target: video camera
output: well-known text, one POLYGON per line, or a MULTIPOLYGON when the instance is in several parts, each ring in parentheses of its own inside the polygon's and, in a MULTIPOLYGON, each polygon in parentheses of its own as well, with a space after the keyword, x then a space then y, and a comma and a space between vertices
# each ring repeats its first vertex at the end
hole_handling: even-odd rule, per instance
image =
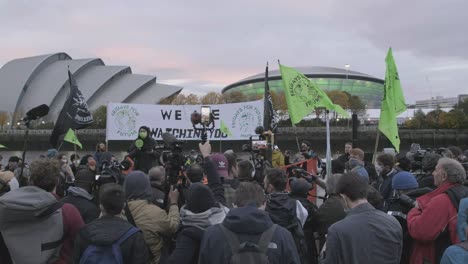
POLYGON ((178 141, 176 137, 170 133, 166 132, 162 134, 163 145, 156 145, 155 150, 159 155, 159 161, 161 165, 165 167, 166 173, 167 182, 172 185, 176 185, 180 179, 184 180, 184 177, 181 177, 187 157, 183 154, 183 147, 186 142, 178 141))
POLYGON ((122 184, 123 182, 121 171, 127 169, 125 165, 120 163, 116 161, 106 161, 106 160, 102 162, 101 167, 101 174, 97 177, 96 182, 96 183, 98 187, 103 185, 107 183, 115 183, 122 184))
POLYGON ((314 183, 317 179, 317 177, 311 173, 308 172, 302 168, 297 166, 292 166, 287 168, 287 175, 288 175, 290 179, 295 178, 303 178, 310 183, 314 183))

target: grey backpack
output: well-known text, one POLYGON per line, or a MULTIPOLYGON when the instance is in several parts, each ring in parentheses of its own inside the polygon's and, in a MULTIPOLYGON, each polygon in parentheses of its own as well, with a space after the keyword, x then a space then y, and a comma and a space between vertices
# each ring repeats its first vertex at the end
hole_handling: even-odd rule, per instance
POLYGON ((61 205, 51 193, 45 191, 40 188, 32 186, 26 186, 7 193, 0 198, 0 230, 10 254, 11 258, 14 263, 28 264, 49 263, 58 260, 63 238, 63 222, 61 205))
POLYGON ((266 264, 270 263, 267 255, 268 247, 271 241, 277 226, 278 225, 274 224, 269 228, 262 233, 257 243, 254 243, 247 241, 240 243, 238 237, 239 236, 228 229, 221 223, 220 226, 231 249, 232 255, 230 259, 230 264, 266 264))

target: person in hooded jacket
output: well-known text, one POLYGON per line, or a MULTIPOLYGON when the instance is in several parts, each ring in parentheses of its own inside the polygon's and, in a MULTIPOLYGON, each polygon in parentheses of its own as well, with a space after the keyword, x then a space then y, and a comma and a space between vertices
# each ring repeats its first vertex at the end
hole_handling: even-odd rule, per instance
POLYGON ((315 241, 316 234, 318 230, 318 209, 316 205, 311 202, 307 199, 309 191, 313 188, 312 184, 308 182, 302 178, 293 178, 290 182, 290 190, 291 188, 290 196, 291 198, 300 202, 308 212, 308 216, 305 223, 303 228, 305 237, 307 244, 310 256, 310 263, 317 263, 318 254, 315 241))
POLYGON ((264 188, 268 196, 265 211, 269 213, 271 219, 274 223, 286 228, 291 232, 295 241, 302 262, 308 262, 309 260, 308 252, 306 242, 304 239, 303 227, 306 221, 308 214, 307 210, 302 205, 299 201, 292 199, 286 191, 287 181, 286 175, 282 170, 275 168, 266 170, 266 176, 264 179, 264 188))
POLYGON ((210 142, 200 144, 200 150, 204 158, 204 167, 208 182, 208 187, 200 182, 191 184, 188 190, 186 200, 186 205, 182 207, 180 213, 181 223, 178 233, 176 243, 176 247, 170 258, 170 263, 198 263, 200 245, 204 231, 211 226, 221 223, 224 219, 229 210, 223 203, 225 202, 224 197, 224 189, 221 183, 220 177, 216 169, 216 166, 210 157, 211 149, 210 142))
POLYGON ((266 253, 269 263, 274 264, 297 264, 301 263, 291 233, 284 228, 273 223, 268 213, 264 211, 266 204, 266 197, 260 185, 252 182, 242 182, 236 191, 235 200, 236 208, 231 209, 222 223, 209 227, 204 233, 200 248, 199 263, 210 264, 229 263, 234 253, 225 232, 234 234, 238 239, 241 244, 248 242, 253 243, 258 245, 261 236, 270 229, 275 228, 270 241, 266 246, 266 253))
POLYGON ((142 126, 139 130, 138 138, 135 141, 130 147, 128 151, 129 155, 133 160, 135 164, 135 170, 138 170, 147 173, 153 166, 157 165, 156 162, 157 158, 157 154, 154 150, 156 145, 156 141, 150 135, 151 132, 149 128, 150 127, 142 126))
POLYGON ((163 236, 168 236, 174 234, 177 229, 179 222, 178 198, 179 196, 177 189, 169 192, 169 213, 153 204, 153 194, 151 188, 150 181, 147 175, 140 171, 134 171, 125 177, 124 187, 127 203, 126 214, 127 220, 143 231, 146 244, 149 248, 150 252, 150 263, 156 264, 160 262, 161 252, 163 244, 163 236))
MULTIPOLYGON (((131 229, 132 225, 120 217, 121 212, 124 206, 125 200, 125 195, 120 185, 114 183, 104 184, 100 191, 101 200, 100 205, 103 215, 98 219, 86 225, 78 233, 73 251, 73 263, 78 264, 89 245, 103 246, 109 246, 115 243, 131 229)), ((141 231, 139 231, 130 236, 120 244, 120 249, 122 257, 123 263, 134 264, 143 264, 148 263, 149 258, 148 249, 145 244, 145 240, 141 231)))
POLYGON ((74 186, 70 186, 67 191, 68 195, 61 199, 60 201, 64 203, 68 203, 74 205, 78 210, 83 219, 83 221, 87 224, 99 217, 100 211, 96 204, 93 200, 93 196, 92 194, 94 186, 95 177, 91 171, 86 168, 82 168, 77 171, 75 178, 74 186))
POLYGON ((103 153, 107 152, 106 143, 104 142, 99 142, 96 147, 96 151, 93 156, 96 161, 97 166, 100 168, 101 168, 101 161, 102 163, 101 157, 102 153, 103 153))

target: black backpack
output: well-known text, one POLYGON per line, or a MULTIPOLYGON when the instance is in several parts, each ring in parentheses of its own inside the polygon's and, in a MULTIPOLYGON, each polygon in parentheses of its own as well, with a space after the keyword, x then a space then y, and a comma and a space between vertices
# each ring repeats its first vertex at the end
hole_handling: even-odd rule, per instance
POLYGON ((228 242, 231 249, 232 255, 229 262, 231 264, 266 264, 270 263, 267 255, 268 247, 271 241, 277 226, 278 225, 274 224, 272 226, 262 233, 258 241, 256 244, 248 241, 240 243, 239 239, 236 233, 232 232, 221 224, 220 225, 221 229, 223 232, 228 242))
POLYGON ((285 227, 291 234, 295 243, 301 263, 305 264, 309 263, 310 256, 309 255, 308 247, 303 230, 303 228, 298 219, 294 216, 292 219, 291 224, 286 227, 285 227))
MULTIPOLYGON (((448 247, 452 245, 451 239, 450 237, 450 233, 448 229, 448 224, 441 232, 435 241, 435 251, 436 261, 440 261, 445 251, 448 247)), ((468 197, 468 187, 461 185, 457 185, 445 191, 448 196, 452 204, 455 208, 458 213, 460 200, 464 198, 468 197)))

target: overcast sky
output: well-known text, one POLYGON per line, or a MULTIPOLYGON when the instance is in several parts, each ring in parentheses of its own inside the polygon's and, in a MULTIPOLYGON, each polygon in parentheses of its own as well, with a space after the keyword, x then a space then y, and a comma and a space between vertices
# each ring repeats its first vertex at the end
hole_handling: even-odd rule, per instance
POLYGON ((129 65, 135 73, 156 75, 159 82, 184 86, 184 93, 196 92, 219 91, 226 85, 264 71, 265 62, 269 61, 272 69, 277 69, 276 59, 289 66, 326 66, 343 68, 345 64, 350 64, 353 70, 383 78, 385 71, 384 59, 389 45, 393 48, 395 57, 407 102, 439 95, 450 96, 468 92, 468 0, 414 0, 410 1, 390 0, 301 0, 277 1, 273 0, 227 1, 222 0, 176 1, 100 1, 94 0, 66 1, 0 0, 0 67, 11 59, 64 51, 74 58, 101 57, 107 65, 129 65))

